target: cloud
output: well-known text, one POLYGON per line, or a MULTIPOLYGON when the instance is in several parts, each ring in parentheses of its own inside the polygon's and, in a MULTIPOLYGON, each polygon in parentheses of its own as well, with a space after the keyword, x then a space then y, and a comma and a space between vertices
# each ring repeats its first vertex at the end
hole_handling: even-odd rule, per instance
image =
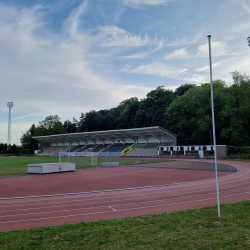
POLYGON ((21 119, 32 116, 43 116, 47 114, 44 112, 40 112, 38 113, 33 113, 22 116, 16 117, 11 120, 14 120, 21 119))
POLYGON ((168 55, 164 58, 165 60, 176 59, 185 59, 183 58, 187 59, 189 56, 187 51, 186 48, 181 48, 183 49, 177 49, 173 52, 168 55))
MULTIPOLYGON (((209 64, 208 66, 206 66, 196 69, 196 71, 208 71, 210 68, 209 64)), ((221 64, 222 63, 214 63, 216 64, 212 64, 212 68, 213 68, 221 64)))
MULTIPOLYGON (((208 42, 205 44, 201 44, 203 45, 198 46, 196 54, 192 55, 189 54, 186 48, 177 49, 173 52, 168 55, 164 58, 165 60, 182 59, 188 59, 192 57, 192 58, 207 57, 209 56, 209 53, 208 42)), ((216 57, 217 56, 223 56, 237 54, 235 53, 230 53, 228 49, 227 44, 223 42, 212 42, 211 46, 212 50, 212 56, 216 57)))
POLYGON ((171 2, 174 2, 174 0, 124 0, 124 2, 123 3, 128 6, 134 8, 138 8, 139 6, 148 5, 150 6, 163 5, 167 4, 171 2))
POLYGON ((241 3, 242 7, 249 13, 250 13, 250 7, 243 3, 241 3))
POLYGON ((72 12, 65 22, 64 25, 64 26, 67 30, 71 36, 74 36, 76 33, 79 27, 80 22, 80 18, 83 13, 84 13, 87 8, 87 1, 83 1, 78 8, 77 8, 73 11, 72 12))
POLYGON ((157 44, 157 40, 153 40, 146 35, 144 35, 144 37, 134 35, 122 29, 115 26, 103 26, 99 27, 100 34, 97 35, 96 38, 101 41, 101 45, 104 46, 113 46, 122 47, 120 46, 129 47, 136 47, 148 45, 153 45, 157 44))
MULTIPOLYGON (((222 56, 230 54, 227 47, 227 44, 223 42, 219 42, 213 41, 211 42, 212 56, 222 56)), ((209 49, 208 42, 207 43, 199 46, 197 50, 197 56, 200 57, 208 57, 209 53, 209 49)))
POLYGON ((187 39, 186 35, 184 38, 180 40, 176 40, 170 43, 166 44, 166 46, 180 46, 192 44, 196 43, 201 37, 204 31, 203 29, 202 31, 197 33, 194 38, 195 39, 187 39))
POLYGON ((164 64, 160 62, 156 62, 151 64, 145 65, 143 65, 133 69, 127 67, 120 70, 122 71, 132 73, 145 74, 150 75, 154 75, 162 77, 167 77, 175 79, 181 79, 186 81, 195 82, 204 82, 205 80, 204 76, 196 74, 190 74, 187 69, 180 69, 172 67, 166 64, 164 64))
MULTIPOLYGON (((48 10, 40 6, 28 9, 0 4, 0 56, 1 91, 1 102, 6 103, 13 100, 15 107, 12 111, 13 122, 12 131, 19 138, 20 129, 26 131, 33 123, 37 124, 36 120, 38 115, 40 120, 51 114, 58 115, 64 120, 80 116, 81 112, 86 112, 93 109, 108 109, 117 105, 123 100, 135 95, 135 91, 138 98, 144 98, 150 88, 136 85, 132 83, 127 86, 122 79, 116 79, 107 65, 107 56, 121 50, 112 51, 112 46, 123 47, 136 46, 159 46, 159 41, 153 40, 147 36, 137 36, 115 26, 105 26, 97 30, 95 34, 82 28, 82 17, 88 5, 84 2, 78 8, 74 10, 64 22, 62 32, 52 32, 48 26, 47 19, 48 10), (97 63, 103 63, 104 67, 96 67, 97 63)), ((0 120, 4 121, 0 128, 4 136, 7 132, 7 107, 2 105, 0 109, 0 120)))
POLYGON ((160 41, 158 46, 156 48, 150 49, 141 53, 133 54, 125 56, 121 56, 124 58, 133 59, 141 59, 145 58, 158 51, 163 48, 164 42, 162 41, 160 41))

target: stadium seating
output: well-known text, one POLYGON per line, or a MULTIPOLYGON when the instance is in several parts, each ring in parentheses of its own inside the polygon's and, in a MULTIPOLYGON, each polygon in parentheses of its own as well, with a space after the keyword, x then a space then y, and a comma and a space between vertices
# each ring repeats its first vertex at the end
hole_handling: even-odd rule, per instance
POLYGON ((146 144, 136 144, 133 146, 133 150, 127 154, 126 153, 126 157, 141 157, 139 156, 148 157, 154 157, 158 156, 158 149, 159 143, 150 143, 146 144))
POLYGON ((53 156, 57 157, 59 156, 59 152, 74 152, 81 153, 80 155, 84 156, 85 155, 89 152, 93 152, 96 156, 101 157, 118 157, 122 156, 129 157, 157 157, 158 155, 158 149, 159 143, 137 144, 134 145, 130 143, 118 143, 114 144, 103 144, 93 145, 95 144, 82 145, 67 147, 59 146, 61 147, 51 147, 46 149, 39 155, 44 156, 51 156, 53 153, 53 156))
POLYGON ((66 148, 62 146, 53 146, 48 148, 47 148, 44 150, 38 155, 43 156, 51 156, 54 152, 54 154, 61 150, 63 150, 66 148))
POLYGON ((118 144, 112 144, 110 147, 110 144, 106 144, 107 146, 103 151, 98 154, 98 157, 120 157, 123 151, 124 150, 130 146, 132 145, 129 143, 123 143, 125 144, 120 143, 118 144))

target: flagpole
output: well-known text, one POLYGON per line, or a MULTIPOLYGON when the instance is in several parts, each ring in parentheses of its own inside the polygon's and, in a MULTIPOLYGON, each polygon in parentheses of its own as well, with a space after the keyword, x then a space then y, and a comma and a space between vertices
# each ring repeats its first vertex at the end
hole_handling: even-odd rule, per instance
POLYGON ((212 72, 211 52, 211 35, 208 35, 209 51, 209 55, 210 73, 210 78, 211 96, 211 102, 212 116, 213 132, 214 150, 215 167, 216 177, 216 181, 217 197, 218 213, 218 217, 221 218, 220 208, 220 204, 219 187, 218 177, 217 162, 217 152, 216 143, 215 126, 214 109, 213 92, 212 72))

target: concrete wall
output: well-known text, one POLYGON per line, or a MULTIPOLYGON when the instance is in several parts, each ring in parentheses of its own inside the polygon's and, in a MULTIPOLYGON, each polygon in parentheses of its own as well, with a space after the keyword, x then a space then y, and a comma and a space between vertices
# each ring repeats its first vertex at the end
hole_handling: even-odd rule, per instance
POLYGON ((226 145, 218 145, 220 146, 216 146, 217 152, 217 158, 221 158, 226 157, 228 153, 228 149, 226 145))

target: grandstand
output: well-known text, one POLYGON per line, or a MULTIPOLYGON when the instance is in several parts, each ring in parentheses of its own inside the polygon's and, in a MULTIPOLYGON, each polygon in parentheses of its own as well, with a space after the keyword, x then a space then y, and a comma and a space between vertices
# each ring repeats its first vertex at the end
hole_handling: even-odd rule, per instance
POLYGON ((95 153, 96 156, 101 157, 118 157, 122 156, 131 157, 152 157, 158 155, 158 146, 163 144, 170 146, 176 146, 177 139, 176 135, 160 127, 147 127, 145 128, 125 129, 115 130, 87 132, 64 134, 45 136, 35 136, 34 139, 38 140, 39 149, 41 150, 40 156, 58 156, 60 152, 76 152, 83 156, 88 154, 88 152, 95 153))

